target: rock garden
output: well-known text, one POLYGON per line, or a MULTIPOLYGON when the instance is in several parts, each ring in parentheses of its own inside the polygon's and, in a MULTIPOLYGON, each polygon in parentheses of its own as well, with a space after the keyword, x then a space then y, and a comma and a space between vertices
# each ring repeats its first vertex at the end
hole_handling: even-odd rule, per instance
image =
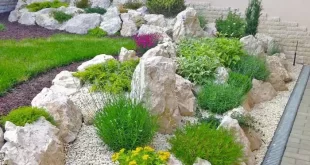
MULTIPOLYGON (((0 45, 0 74, 0 94, 3 99, 0 121, 0 164, 37 165, 82 165, 87 164, 154 165, 257 165, 261 163, 274 134, 287 102, 298 78, 302 65, 292 65, 274 38, 257 32, 258 21, 262 7, 259 0, 251 0, 244 17, 234 11, 210 24, 193 8, 184 4, 184 0, 147 0, 143 1, 113 0, 19 0, 15 10, 9 14, 8 21, 27 26, 48 29, 48 33, 63 33, 44 38, 14 40, 2 39, 0 45), (57 70, 56 74, 50 77, 52 82, 40 86, 40 90, 30 95, 23 95, 28 102, 12 97, 12 92, 18 84, 22 85, 31 78, 49 73, 50 69, 71 64, 78 61, 69 70, 57 70)), ((0 35, 10 31, 10 27, 0 23, 0 35)), ((31 86, 26 86, 25 91, 32 91, 31 86)))

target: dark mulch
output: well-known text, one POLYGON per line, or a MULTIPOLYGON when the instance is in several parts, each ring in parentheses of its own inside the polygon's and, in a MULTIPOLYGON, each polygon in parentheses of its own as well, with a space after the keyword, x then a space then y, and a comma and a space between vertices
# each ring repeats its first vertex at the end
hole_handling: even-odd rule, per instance
POLYGON ((0 31, 0 39, 16 39, 31 38, 48 37, 54 34, 59 33, 65 33, 65 32, 57 30, 50 30, 37 26, 30 26, 22 25, 17 22, 12 23, 8 21, 8 19, 9 13, 0 13, 0 23, 4 24, 6 26, 6 30, 4 31, 0 31))
POLYGON ((34 78, 19 85, 18 85, 1 98, 0 96, 0 115, 4 115, 8 113, 10 110, 23 106, 31 105, 31 102, 34 97, 45 87, 49 87, 52 85, 52 81, 58 73, 64 70, 72 71, 76 71, 77 67, 82 63, 80 62, 78 63, 73 63, 67 66, 65 66, 53 69, 45 73, 43 73, 34 78))

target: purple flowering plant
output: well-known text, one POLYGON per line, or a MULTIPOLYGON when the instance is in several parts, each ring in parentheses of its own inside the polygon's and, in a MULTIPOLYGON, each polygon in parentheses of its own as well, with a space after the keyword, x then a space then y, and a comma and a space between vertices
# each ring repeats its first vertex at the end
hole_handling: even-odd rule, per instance
POLYGON ((138 50, 140 53, 144 53, 148 50, 154 47, 158 44, 160 37, 160 35, 158 34, 144 34, 142 35, 136 35, 133 37, 137 46, 138 50))

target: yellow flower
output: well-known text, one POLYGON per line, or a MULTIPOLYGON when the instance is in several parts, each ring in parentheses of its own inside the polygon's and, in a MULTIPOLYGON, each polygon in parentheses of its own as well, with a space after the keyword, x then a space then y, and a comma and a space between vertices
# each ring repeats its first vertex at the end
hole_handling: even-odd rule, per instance
POLYGON ((147 146, 145 147, 144 148, 145 151, 153 152, 155 150, 151 147, 147 146))
POLYGON ((161 151, 157 152, 159 153, 159 158, 163 161, 167 161, 170 157, 170 152, 161 151))
POLYGON ((120 151, 120 153, 124 153, 125 149, 123 147, 120 151))
POLYGON ((119 157, 119 153, 116 153, 112 155, 112 160, 113 162, 117 161, 119 157))
POLYGON ((139 152, 144 148, 140 147, 137 147, 135 151, 138 152, 139 152))
POLYGON ((141 158, 144 160, 147 160, 149 157, 149 155, 145 155, 141 158))
POLYGON ((129 165, 137 165, 136 161, 131 161, 130 160, 129 165))

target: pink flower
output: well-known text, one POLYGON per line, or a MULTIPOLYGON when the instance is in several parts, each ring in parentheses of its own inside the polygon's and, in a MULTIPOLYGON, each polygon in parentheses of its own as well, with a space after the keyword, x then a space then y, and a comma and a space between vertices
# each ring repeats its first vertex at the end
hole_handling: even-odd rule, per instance
POLYGON ((145 34, 143 35, 136 35, 133 37, 135 41, 137 46, 139 46, 137 47, 146 51, 149 49, 153 48, 154 47, 158 44, 159 36, 158 34, 145 34))

